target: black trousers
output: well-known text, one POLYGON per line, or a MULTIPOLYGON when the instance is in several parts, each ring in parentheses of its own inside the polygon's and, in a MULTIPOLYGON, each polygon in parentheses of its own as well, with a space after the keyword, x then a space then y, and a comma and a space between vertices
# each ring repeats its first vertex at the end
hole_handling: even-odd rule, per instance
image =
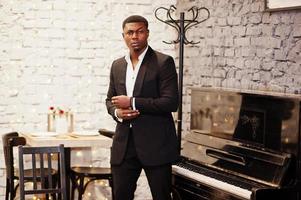
POLYGON ((137 181, 141 173, 142 169, 144 169, 150 188, 153 200, 170 200, 171 184, 171 164, 167 164, 158 166, 143 166, 139 160, 136 153, 135 146, 133 139, 132 134, 130 134, 128 143, 127 150, 124 160, 120 165, 111 165, 113 176, 114 192, 114 196, 115 200, 133 200, 135 191, 137 186, 137 181))

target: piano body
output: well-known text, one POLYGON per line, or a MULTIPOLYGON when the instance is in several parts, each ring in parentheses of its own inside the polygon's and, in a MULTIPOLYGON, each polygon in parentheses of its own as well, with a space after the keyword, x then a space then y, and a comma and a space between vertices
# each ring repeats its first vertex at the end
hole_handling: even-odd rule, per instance
POLYGON ((219 88, 191 88, 191 129, 182 140, 181 157, 180 161, 173 166, 173 198, 185 200, 244 200, 248 199, 257 200, 266 200, 270 199, 281 200, 296 200, 301 199, 300 190, 301 171, 300 166, 301 162, 300 147, 300 103, 301 97, 297 95, 285 95, 265 92, 259 93, 237 90, 227 90, 219 88))

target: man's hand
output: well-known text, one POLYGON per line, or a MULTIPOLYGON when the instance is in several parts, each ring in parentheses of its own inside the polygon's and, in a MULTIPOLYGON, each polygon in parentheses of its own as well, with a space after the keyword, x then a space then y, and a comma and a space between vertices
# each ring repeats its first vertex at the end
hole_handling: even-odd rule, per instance
POLYGON ((119 95, 121 96, 116 96, 112 97, 111 101, 114 106, 118 108, 127 109, 131 107, 130 98, 130 97, 123 95, 119 95))
POLYGON ((140 114, 138 110, 126 109, 117 109, 117 114, 118 118, 120 118, 124 120, 134 119, 134 118, 138 117, 139 113, 140 114))

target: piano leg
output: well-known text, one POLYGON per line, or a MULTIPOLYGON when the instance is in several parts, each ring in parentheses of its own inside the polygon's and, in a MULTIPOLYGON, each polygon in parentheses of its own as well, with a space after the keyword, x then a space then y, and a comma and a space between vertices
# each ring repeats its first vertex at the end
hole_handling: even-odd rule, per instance
POLYGON ((181 197, 179 193, 176 188, 173 187, 172 189, 172 193, 171 197, 172 195, 172 200, 181 200, 181 197))

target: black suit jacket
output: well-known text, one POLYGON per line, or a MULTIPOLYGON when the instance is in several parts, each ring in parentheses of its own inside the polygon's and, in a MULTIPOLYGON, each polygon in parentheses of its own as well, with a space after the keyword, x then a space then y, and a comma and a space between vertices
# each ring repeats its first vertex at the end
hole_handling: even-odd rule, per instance
POLYGON ((140 67, 136 80, 133 93, 133 97, 135 97, 135 104, 140 113, 138 117, 132 120, 124 120, 120 123, 114 116, 115 107, 111 104, 111 97, 118 95, 126 95, 126 73, 127 63, 124 57, 114 61, 111 68, 110 79, 110 83, 107 95, 106 104, 109 113, 117 122, 115 133, 113 140, 111 155, 111 164, 120 164, 125 155, 130 127, 132 123, 132 132, 138 158, 143 165, 150 166, 160 165, 173 162, 178 158, 177 136, 176 135, 175 126, 171 112, 176 111, 178 106, 178 90, 177 75, 173 58, 153 50, 149 47, 140 67))

